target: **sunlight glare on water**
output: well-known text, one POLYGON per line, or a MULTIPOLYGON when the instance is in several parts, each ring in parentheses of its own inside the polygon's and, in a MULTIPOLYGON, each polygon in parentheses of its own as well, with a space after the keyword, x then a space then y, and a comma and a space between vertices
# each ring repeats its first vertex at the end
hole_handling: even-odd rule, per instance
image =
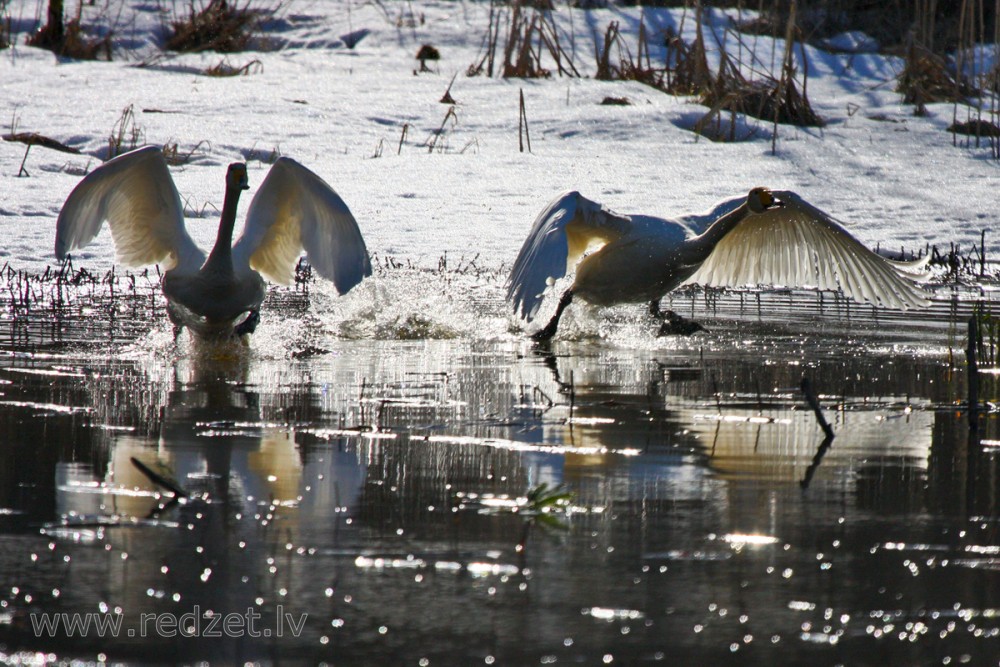
MULTIPOLYGON (((661 660, 721 664, 765 664, 877 653, 894 662, 914 662, 931 646, 943 657, 987 659, 1000 627, 990 583, 998 568, 995 506, 996 426, 985 419, 982 446, 968 444, 956 367, 932 354, 907 355, 890 346, 857 347, 856 336, 830 337, 823 346, 749 327, 678 342, 656 339, 638 319, 624 320, 609 340, 562 340, 548 349, 529 346, 509 331, 499 311, 462 325, 484 330, 483 337, 408 340, 399 322, 440 305, 432 294, 386 300, 378 307, 382 333, 361 341, 344 336, 339 324, 266 317, 251 342, 204 345, 157 324, 113 355, 83 351, 3 358, 0 411, 8 442, 0 475, 0 592, 7 620, 0 624, 4 650, 48 650, 89 659, 107 647, 95 638, 35 636, 30 614, 119 608, 124 626, 136 630, 141 614, 258 613, 275 632, 284 613, 305 616, 298 635, 284 634, 277 650, 350 665, 410 658, 506 664, 661 660), (836 437, 828 443, 797 386, 808 373, 836 437), (133 459, 174 481, 187 496, 182 499, 138 469, 133 459), (637 347, 615 344, 619 336, 647 338, 637 347)), ((189 658, 225 660, 232 642, 147 636, 118 639, 121 659, 138 661, 165 647, 189 658)), ((352 311, 363 301, 340 304, 348 329, 352 311)))

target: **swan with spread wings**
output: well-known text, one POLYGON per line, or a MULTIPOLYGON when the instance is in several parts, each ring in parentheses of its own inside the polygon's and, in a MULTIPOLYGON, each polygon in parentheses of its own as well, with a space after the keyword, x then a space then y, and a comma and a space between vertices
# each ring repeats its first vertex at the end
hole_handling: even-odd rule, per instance
POLYGON ((531 336, 539 342, 555 336, 562 313, 576 297, 597 306, 649 301, 651 313, 666 320, 664 329, 685 333, 701 328, 670 312, 660 312, 659 299, 681 285, 693 283, 719 287, 769 284, 841 291, 850 298, 892 308, 926 307, 930 300, 918 284, 927 278, 926 261, 898 262, 883 258, 860 243, 840 223, 793 192, 754 188, 746 196, 724 202, 707 214, 670 220, 649 216, 622 216, 574 192, 563 193, 547 206, 537 218, 514 263, 507 285, 507 299, 518 316, 530 323, 537 315, 548 285, 575 270, 572 284, 562 295, 550 321, 531 336), (587 254, 597 244, 600 248, 587 254))
POLYGON ((281 157, 273 164, 249 206, 242 235, 232 244, 239 197, 249 187, 246 164, 233 162, 227 170, 225 195, 216 241, 207 257, 185 230, 182 204, 161 149, 147 146, 121 155, 94 169, 77 184, 62 207, 57 222, 55 254, 62 261, 73 251, 87 245, 108 221, 119 262, 133 267, 159 263, 165 270, 162 287, 176 334, 185 326, 203 338, 221 338, 252 333, 259 319, 259 310, 266 291, 265 277, 276 283, 291 284, 299 255, 305 250, 310 265, 344 294, 371 273, 370 259, 357 222, 340 196, 317 175, 291 158, 281 157))

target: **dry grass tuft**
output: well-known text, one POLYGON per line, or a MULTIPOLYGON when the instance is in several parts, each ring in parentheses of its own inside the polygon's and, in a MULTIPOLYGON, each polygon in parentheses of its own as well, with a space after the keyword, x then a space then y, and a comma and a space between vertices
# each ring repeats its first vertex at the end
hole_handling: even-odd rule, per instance
POLYGON ((228 77, 246 75, 263 71, 263 63, 258 59, 254 59, 241 66, 237 66, 231 65, 225 58, 217 64, 206 69, 203 74, 212 77, 228 77))
POLYGON ((549 78, 553 72, 542 63, 547 53, 559 75, 580 76, 571 59, 562 47, 554 20, 550 17, 551 5, 547 2, 532 2, 528 0, 511 0, 509 10, 491 1, 489 26, 484 40, 485 53, 478 63, 470 66, 467 71, 468 76, 486 75, 492 77, 495 71, 501 31, 506 26, 507 39, 503 47, 503 61, 499 73, 505 78, 549 78))
POLYGON ((812 108, 804 92, 800 91, 791 72, 786 70, 779 79, 764 75, 759 79, 748 81, 728 58, 723 58, 719 73, 709 91, 702 96, 701 102, 711 109, 696 125, 696 131, 718 140, 736 140, 735 131, 736 123, 729 123, 730 133, 728 137, 720 133, 723 114, 727 112, 733 116, 740 114, 771 122, 806 127, 822 127, 826 123, 812 108), (714 122, 715 132, 709 130, 714 122))
POLYGON ((678 35, 669 30, 666 36, 667 62, 674 65, 667 70, 666 91, 676 95, 690 95, 704 93, 710 89, 713 81, 712 75, 709 69, 702 31, 699 23, 696 39, 690 46, 678 35))
POLYGON ((964 122, 957 122, 948 127, 947 131, 958 134, 976 137, 989 137, 996 138, 1000 137, 1000 127, 993 123, 982 119, 976 119, 964 122))
POLYGON ((198 150, 208 145, 208 141, 202 140, 187 152, 181 152, 179 146, 176 142, 169 142, 163 146, 163 153, 167 163, 173 166, 179 166, 187 164, 192 160, 198 150))
POLYGON ((736 140, 737 115, 745 115, 774 123, 772 138, 772 151, 776 150, 777 128, 778 124, 787 124, 803 127, 824 127, 825 121, 811 108, 806 91, 806 83, 808 79, 807 59, 801 59, 803 69, 800 88, 795 65, 794 50, 802 37, 795 21, 794 10, 789 17, 784 37, 786 48, 782 61, 780 75, 776 77, 766 74, 760 74, 760 78, 749 80, 742 74, 740 65, 733 62, 723 49, 718 73, 709 89, 701 95, 701 102, 710 107, 710 111, 696 124, 696 131, 717 140, 736 140), (728 137, 722 131, 722 115, 725 111, 731 114, 728 137), (710 130, 713 120, 716 128, 710 130))
POLYGON ((664 68, 656 68, 652 66, 645 23, 640 23, 637 41, 637 55, 633 56, 630 50, 621 37, 618 21, 609 24, 604 37, 603 50, 595 45, 597 65, 595 77, 599 80, 630 80, 642 83, 662 91, 667 91, 665 80, 666 72, 664 68), (618 57, 617 65, 611 62, 611 51, 617 51, 618 57))
POLYGON ((965 81, 954 76, 943 57, 918 44, 911 44, 907 50, 904 68, 898 79, 897 92, 903 93, 903 103, 916 105, 916 114, 923 116, 926 112, 925 104, 940 102, 964 102, 966 97, 974 95, 976 90, 965 81))
POLYGON ((138 148, 144 142, 145 134, 136 121, 134 105, 130 105, 125 108, 113 127, 108 139, 108 155, 106 159, 111 159, 119 155, 138 148))
POLYGON ((185 20, 172 22, 173 33, 166 42, 165 49, 181 52, 217 51, 223 53, 241 52, 247 48, 259 25, 261 11, 250 9, 250 0, 245 5, 231 4, 225 0, 209 0, 208 4, 197 10, 192 2, 190 16, 185 20))
MULTIPOLYGON (((82 28, 79 15, 68 22, 64 22, 62 14, 62 2, 50 3, 48 22, 36 33, 28 39, 28 45, 49 50, 59 56, 82 60, 98 60, 103 58, 109 62, 112 58, 112 35, 108 34, 102 37, 88 37, 82 28)), ((10 27, 8 18, 8 40, 10 27)), ((82 11, 82 4, 78 11, 82 11)))

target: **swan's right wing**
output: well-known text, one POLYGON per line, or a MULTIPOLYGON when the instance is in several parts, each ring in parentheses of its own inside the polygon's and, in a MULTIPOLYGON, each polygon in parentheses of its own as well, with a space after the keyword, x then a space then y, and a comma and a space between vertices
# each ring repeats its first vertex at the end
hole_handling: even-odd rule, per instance
POLYGON ((309 262, 319 275, 332 281, 340 294, 346 293, 372 272, 369 255, 358 224, 344 200, 319 176, 291 158, 281 157, 274 163, 254 197, 248 210, 245 229, 233 248, 234 262, 239 266, 248 264, 274 282, 289 284, 293 281, 296 263, 304 248, 309 262))
POLYGON ((858 301, 867 301, 884 307, 901 309, 928 306, 928 296, 915 283, 923 279, 921 262, 892 262, 869 250, 829 215, 805 201, 793 192, 773 191, 780 204, 755 214, 748 214, 720 239, 700 267, 686 282, 720 287, 770 284, 840 291, 858 301))
POLYGON ((559 196, 545 208, 537 218, 514 263, 508 280, 506 297, 517 315, 528 321, 535 316, 541 304, 546 287, 552 282, 566 275, 579 261, 593 243, 606 243, 621 237, 626 232, 631 219, 616 214, 572 190, 559 196))
POLYGON ((182 204, 161 150, 156 147, 145 147, 118 156, 94 169, 77 184, 62 207, 57 222, 55 254, 62 261, 73 250, 86 246, 99 232, 105 220, 110 225, 118 262, 132 267, 158 263, 168 270, 178 265, 200 266, 205 257, 184 229, 182 204))

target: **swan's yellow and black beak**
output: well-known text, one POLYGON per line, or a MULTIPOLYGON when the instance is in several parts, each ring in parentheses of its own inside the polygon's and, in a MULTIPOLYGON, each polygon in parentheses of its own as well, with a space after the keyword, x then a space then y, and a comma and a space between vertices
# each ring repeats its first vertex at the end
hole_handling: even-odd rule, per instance
POLYGON ((777 201, 773 194, 768 188, 761 187, 757 187, 750 190, 747 199, 747 204, 752 213, 761 213, 775 206, 780 206, 780 202, 777 201))
POLYGON ((242 190, 249 190, 249 183, 247 169, 245 163, 231 163, 227 172, 227 186, 242 190))

